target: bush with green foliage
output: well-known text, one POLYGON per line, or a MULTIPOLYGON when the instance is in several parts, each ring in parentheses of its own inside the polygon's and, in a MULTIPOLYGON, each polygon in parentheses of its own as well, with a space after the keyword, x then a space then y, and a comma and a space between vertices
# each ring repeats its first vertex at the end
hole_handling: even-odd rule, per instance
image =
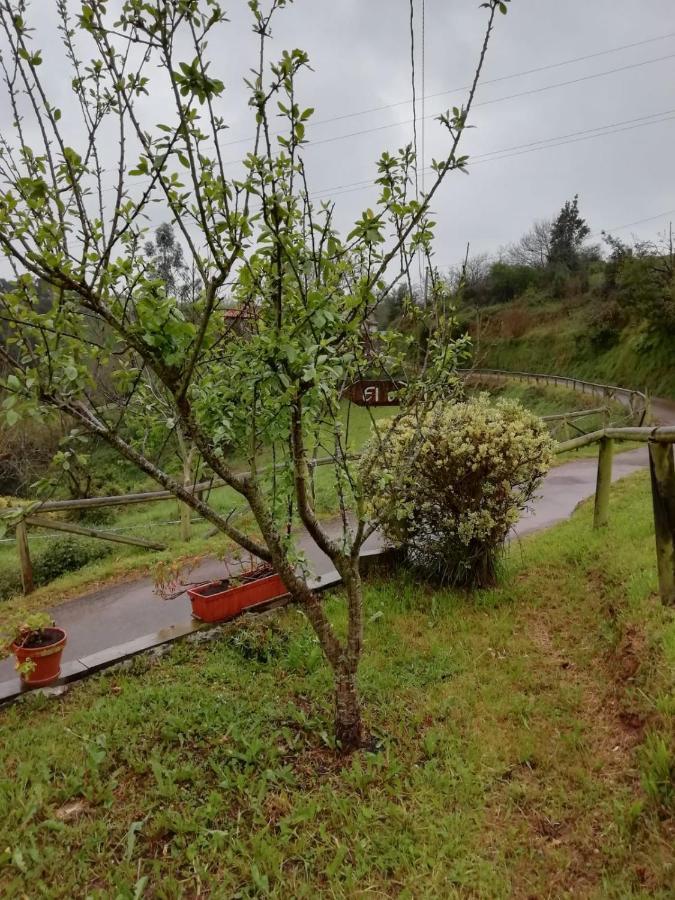
POLYGON ((603 301, 595 301, 589 305, 586 315, 589 328, 589 335, 592 346, 600 350, 608 349, 619 342, 622 330, 628 322, 625 308, 615 299, 608 299, 603 301))
POLYGON ((101 559, 110 554, 110 546, 100 541, 83 541, 76 538, 61 538, 50 541, 46 548, 36 555, 33 561, 33 571, 36 584, 46 584, 66 573, 76 571, 91 563, 101 559))
MULTIPOLYGON (((65 574, 76 571, 109 555, 111 551, 110 546, 100 541, 85 541, 74 538, 58 538, 50 541, 46 548, 34 554, 32 559, 34 583, 37 586, 45 585, 65 574)), ((5 599, 18 593, 22 589, 17 564, 17 571, 5 571, 0 574, 0 599, 5 599)))
POLYGON ((485 587, 495 583, 498 556, 519 513, 530 502, 552 459, 552 440, 542 420, 514 401, 501 399, 494 404, 486 393, 466 402, 435 405, 423 411, 412 410, 384 426, 367 447, 361 462, 361 487, 365 505, 388 539, 405 546, 410 563, 435 581, 469 587, 485 587))
POLYGON ((488 282, 488 290, 491 303, 506 303, 522 295, 525 291, 536 283, 538 279, 538 273, 536 269, 523 265, 512 265, 502 262, 495 262, 491 267, 488 282))

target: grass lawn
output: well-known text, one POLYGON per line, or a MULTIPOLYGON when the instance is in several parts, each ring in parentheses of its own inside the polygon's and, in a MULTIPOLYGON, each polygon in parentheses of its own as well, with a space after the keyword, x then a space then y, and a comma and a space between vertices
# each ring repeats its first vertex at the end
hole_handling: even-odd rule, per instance
MULTIPOLYGON (((570 521, 510 548, 502 588, 472 596, 426 588, 400 572, 366 586, 366 650, 360 679, 368 721, 381 740, 382 752, 341 759, 330 749, 331 683, 312 634, 298 610, 292 608, 224 627, 217 641, 206 644, 177 643, 160 661, 140 658, 128 669, 91 678, 57 700, 34 697, 0 712, 0 896, 57 898, 304 897, 668 898, 675 880, 672 805, 675 626, 657 598, 648 479, 641 474, 612 487, 611 525, 601 533, 591 531, 591 504, 585 504, 570 521)), ((343 623, 343 600, 338 592, 326 601, 333 619, 343 623)))

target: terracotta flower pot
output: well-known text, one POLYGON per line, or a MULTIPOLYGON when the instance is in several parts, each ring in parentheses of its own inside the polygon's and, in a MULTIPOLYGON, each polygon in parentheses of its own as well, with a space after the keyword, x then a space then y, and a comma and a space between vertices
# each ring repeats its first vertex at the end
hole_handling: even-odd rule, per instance
POLYGON ((231 586, 229 580, 224 580, 208 583, 187 591, 192 605, 192 612, 195 617, 207 622, 223 621, 234 617, 243 610, 279 597, 289 593, 278 573, 264 574, 261 578, 255 571, 238 576, 242 583, 231 586))
POLYGON ((19 664, 30 660, 35 664, 30 672, 20 674, 26 684, 34 687, 46 685, 58 679, 61 673, 61 656, 67 640, 67 634, 63 629, 56 627, 49 627, 41 630, 44 639, 37 638, 35 632, 31 633, 24 638, 20 644, 14 643, 11 648, 19 664))

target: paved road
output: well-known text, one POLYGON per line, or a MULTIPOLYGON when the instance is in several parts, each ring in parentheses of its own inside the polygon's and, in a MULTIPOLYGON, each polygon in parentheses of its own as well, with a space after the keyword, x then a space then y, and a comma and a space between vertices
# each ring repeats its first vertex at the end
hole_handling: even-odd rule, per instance
MULTIPOLYGON (((62 661, 68 662, 147 635, 186 625, 191 621, 189 601, 185 595, 169 600, 163 600, 154 593, 152 579, 145 578, 106 587, 59 606, 54 612, 57 623, 68 631, 69 638, 62 661)), ((547 527, 568 517, 579 503, 595 493, 596 459, 576 459, 551 470, 544 481, 539 499, 534 503, 532 510, 525 513, 516 528, 517 537, 547 527)), ((613 481, 624 477, 647 465, 647 447, 615 455, 613 469, 613 481)), ((328 558, 306 538, 299 542, 318 576, 333 569, 328 558)), ((207 558, 190 576, 190 580, 203 581, 222 577, 223 563, 207 558)), ((675 402, 659 400, 653 404, 655 416, 662 422, 675 422, 675 402)), ((14 677, 13 660, 0 661, 0 683, 14 677)), ((378 539, 374 535, 367 548, 374 549, 378 539)))

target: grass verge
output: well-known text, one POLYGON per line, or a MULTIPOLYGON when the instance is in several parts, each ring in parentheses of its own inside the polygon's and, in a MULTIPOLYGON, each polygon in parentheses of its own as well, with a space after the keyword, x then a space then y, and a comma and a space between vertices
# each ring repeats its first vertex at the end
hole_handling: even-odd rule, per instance
MULTIPOLYGON (((673 680, 675 637, 672 612, 662 607, 655 593, 655 564, 647 479, 642 473, 613 487, 611 525, 601 533, 591 531, 591 504, 584 504, 569 522, 510 547, 503 587, 473 597, 428 588, 399 573, 366 585, 366 650, 360 681, 370 723, 382 742, 382 752, 341 759, 330 748, 330 681, 313 636, 298 611, 291 609, 224 627, 217 641, 197 646, 183 641, 158 662, 140 658, 128 669, 95 677, 54 700, 34 696, 0 713, 0 894, 8 896, 89 897, 358 897, 369 896, 669 898, 673 880, 673 680)), ((343 625, 343 601, 338 593, 326 601, 338 628, 343 625)))

